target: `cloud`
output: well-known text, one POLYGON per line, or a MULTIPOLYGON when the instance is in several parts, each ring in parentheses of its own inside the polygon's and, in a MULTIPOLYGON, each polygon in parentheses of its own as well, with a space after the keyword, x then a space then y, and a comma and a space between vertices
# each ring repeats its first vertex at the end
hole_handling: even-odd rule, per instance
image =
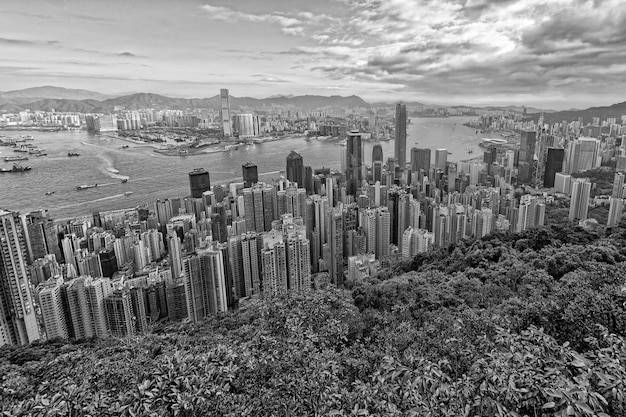
POLYGON ((52 40, 45 41, 43 40, 32 40, 22 39, 6 38, 0 37, 0 44, 11 45, 34 46, 52 46, 60 44, 58 41, 52 40))
POLYGON ((201 9, 208 18, 215 20, 229 22, 243 21, 255 23, 268 23, 277 25, 285 35, 304 36, 306 33, 306 28, 311 27, 326 21, 332 21, 335 19, 325 14, 319 16, 309 12, 285 13, 278 12, 264 13, 253 13, 235 10, 227 7, 204 4, 201 9))
POLYGON ((274 76, 262 74, 255 74, 251 76, 255 78, 259 81, 271 83, 289 83, 290 81, 279 78, 274 76))

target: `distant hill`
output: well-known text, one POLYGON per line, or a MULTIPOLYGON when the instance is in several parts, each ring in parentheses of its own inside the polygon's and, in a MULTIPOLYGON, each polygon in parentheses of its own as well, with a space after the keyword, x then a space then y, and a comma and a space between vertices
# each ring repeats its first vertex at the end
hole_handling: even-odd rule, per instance
MULTIPOLYGON (((213 108, 220 108, 220 99, 219 95, 208 98, 173 98, 161 95, 149 93, 139 93, 119 97, 109 98, 103 100, 60 98, 51 97, 47 98, 35 98, 27 101, 24 97, 8 102, 0 102, 0 111, 13 112, 28 109, 35 111, 49 111, 53 108, 57 111, 78 112, 106 112, 111 111, 116 107, 123 107, 129 110, 149 108, 162 109, 213 108)), ((236 110, 250 108, 270 107, 274 105, 289 106, 307 111, 322 107, 363 107, 367 108, 371 106, 358 96, 318 96, 306 95, 304 96, 278 96, 262 99, 246 97, 230 97, 230 103, 231 109, 236 110)))
MULTIPOLYGON (((602 120, 609 118, 616 118, 619 120, 622 115, 626 115, 626 100, 625 102, 614 104, 610 106, 593 107, 581 110, 574 110, 560 111, 547 114, 544 114, 544 121, 547 123, 561 122, 564 120, 568 122, 575 120, 582 116, 584 124, 592 122, 592 117, 598 117, 602 120)), ((538 115, 534 115, 531 119, 538 120, 538 115)))
POLYGON ((45 99, 56 99, 85 100, 89 99, 96 100, 105 100, 111 98, 111 96, 92 91, 79 89, 68 89, 60 87, 50 86, 43 86, 17 90, 0 92, 0 104, 9 103, 23 104, 45 99))

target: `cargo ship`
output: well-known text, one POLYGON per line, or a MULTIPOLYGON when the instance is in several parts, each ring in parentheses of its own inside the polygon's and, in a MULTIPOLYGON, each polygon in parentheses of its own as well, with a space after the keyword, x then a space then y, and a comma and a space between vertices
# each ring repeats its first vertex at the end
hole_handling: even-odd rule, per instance
POLYGON ((28 160, 28 157, 24 156, 14 156, 12 157, 4 157, 4 161, 7 162, 20 161, 24 160, 28 160))
POLYGON ((24 166, 17 164, 13 164, 12 168, 0 168, 0 172, 3 173, 8 173, 23 172, 31 170, 31 166, 24 166))

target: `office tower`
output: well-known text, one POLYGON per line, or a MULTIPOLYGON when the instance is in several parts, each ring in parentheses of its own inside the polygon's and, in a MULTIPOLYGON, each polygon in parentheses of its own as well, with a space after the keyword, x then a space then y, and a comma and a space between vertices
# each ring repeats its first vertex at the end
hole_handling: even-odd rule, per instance
POLYGON ((382 181, 383 169, 383 152, 381 144, 375 144, 373 148, 372 155, 372 178, 373 182, 382 181))
POLYGON ((254 184, 258 183, 258 172, 257 165, 251 162, 247 162, 242 165, 242 173, 244 185, 244 188, 250 188, 254 184))
POLYGON ((226 281, 222 255, 220 252, 209 248, 199 248, 196 254, 184 260, 184 277, 185 289, 187 296, 187 309, 190 320, 197 322, 202 320, 208 316, 215 313, 227 311, 226 281))
POLYGON ((304 183, 303 185, 306 190, 307 195, 309 195, 313 194, 313 174, 312 167, 308 166, 304 166, 304 183))
POLYGON ((39 210, 28 213, 25 218, 26 224, 26 230, 28 234, 27 244, 29 251, 31 262, 37 259, 42 258, 49 254, 53 254, 59 261, 62 259, 56 227, 52 219, 48 217, 48 210, 39 210))
POLYGON ((208 172, 202 168, 197 168, 190 172, 189 173, 189 181, 191 193, 191 198, 202 198, 203 193, 210 190, 210 177, 208 172))
POLYGON ((253 204, 254 210, 254 230, 258 233, 265 231, 265 217, 266 213, 264 209, 264 199, 263 190, 262 186, 257 186, 252 189, 253 204))
POLYGON ((591 182, 586 178, 578 178, 573 181, 572 186, 571 198, 569 214, 569 220, 585 220, 587 217, 590 193, 591 189, 591 182))
POLYGON ((262 237, 263 248, 261 252, 262 266, 262 284, 264 297, 269 297, 287 292, 287 255, 282 233, 273 229, 272 232, 264 233, 262 237))
POLYGON ((589 170, 599 167, 601 159, 599 155, 600 141, 596 139, 587 137, 581 137, 574 141, 570 142, 567 151, 566 172, 570 174, 589 170))
POLYGON ((65 339, 69 339, 68 326, 63 306, 62 292, 63 282, 63 277, 55 277, 41 284, 38 288, 38 303, 40 308, 46 334, 46 338, 49 340, 57 338, 65 339))
POLYGON ((400 170, 404 170, 406 162, 406 142, 407 134, 406 130, 407 118, 406 105, 401 103, 396 103, 395 124, 395 140, 394 157, 400 170))
POLYGON ((240 138, 245 138, 257 136, 259 131, 258 121, 257 117, 250 114, 237 114, 233 116, 233 135, 240 138))
POLYGON ((229 99, 229 93, 228 89, 220 89, 221 107, 222 129, 223 137, 233 137, 232 130, 229 99))
POLYGON ((518 182, 525 183, 531 182, 534 177, 535 171, 535 167, 534 162, 537 158, 536 152, 537 138, 537 132, 533 130, 522 130, 520 134, 520 144, 519 159, 518 163, 519 169, 518 182))
POLYGON ((556 148, 548 148, 543 187, 550 188, 554 187, 556 173, 561 172, 563 168, 563 164, 565 155, 565 150, 556 148))
MULTIPOLYGON (((418 173, 420 180, 424 176, 428 176, 430 171, 431 163, 431 150, 427 148, 411 148, 411 167, 412 171, 418 173)), ((445 156, 447 162, 447 150, 445 156)))
POLYGON ((27 263, 28 256, 25 233, 18 213, 0 210, 0 346, 7 344, 14 345, 24 345, 40 339, 40 335, 32 292, 28 274, 27 263))
POLYGON ((447 149, 440 148, 435 151, 435 169, 437 170, 441 170, 444 174, 446 173, 447 159, 448 153, 447 149))
POLYGON ((346 175, 347 193, 354 196, 362 181, 362 160, 363 150, 361 136, 358 131, 352 131, 348 133, 346 145, 346 175))
POLYGON ((297 186, 303 188, 305 187, 304 176, 304 171, 303 158, 299 153, 295 151, 291 151, 286 159, 286 176, 289 181, 297 183, 297 186))
POLYGON ((614 176, 614 181, 613 185, 612 194, 611 196, 614 198, 620 199, 624 198, 624 186, 625 176, 623 172, 616 172, 614 176))
POLYGON ((131 303, 129 291, 125 289, 115 291, 110 295, 105 298, 103 303, 106 316, 107 325, 111 335, 117 337, 130 337, 135 335, 136 331, 133 318, 134 316, 131 303))
POLYGON ((572 183, 572 179, 571 175, 560 172, 555 174, 555 182, 554 187, 556 192, 558 192, 569 195, 571 192, 572 183))
POLYGON ((397 243, 400 251, 402 252, 402 248, 403 242, 402 237, 405 230, 410 226, 411 214, 411 203, 414 197, 410 194, 401 192, 397 201, 397 207, 394 207, 394 211, 393 216, 396 220, 391 222, 397 227, 396 235, 397 233, 397 243))
POLYGON ((337 286, 342 286, 344 278, 343 271, 343 216, 341 208, 337 207, 333 208, 330 208, 327 213, 327 241, 330 254, 330 261, 328 266, 330 281, 337 286))
POLYGON ((624 208, 625 199, 621 198, 610 197, 610 205, 609 212, 607 220, 607 227, 614 227, 620 224, 624 208))

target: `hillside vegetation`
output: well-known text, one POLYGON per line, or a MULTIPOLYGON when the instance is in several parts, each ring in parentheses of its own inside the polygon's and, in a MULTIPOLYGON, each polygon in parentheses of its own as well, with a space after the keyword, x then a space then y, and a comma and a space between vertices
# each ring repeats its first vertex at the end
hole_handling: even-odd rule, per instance
POLYGON ((159 332, 131 340, 84 341, 73 345, 53 342, 25 347, 6 347, 0 350, 1 410, 8 416, 162 416, 323 416, 626 416, 626 227, 615 228, 611 236, 600 236, 570 224, 507 235, 494 235, 420 255, 364 282, 351 283, 349 291, 336 289, 255 301, 238 310, 198 324, 172 325, 159 332))

